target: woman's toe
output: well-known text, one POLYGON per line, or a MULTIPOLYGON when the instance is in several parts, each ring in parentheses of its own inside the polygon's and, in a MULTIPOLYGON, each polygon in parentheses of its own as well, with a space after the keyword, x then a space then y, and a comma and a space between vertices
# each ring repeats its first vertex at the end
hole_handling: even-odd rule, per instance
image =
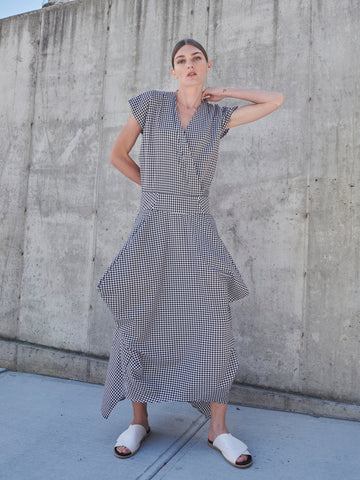
POLYGON ((249 456, 247 455, 242 455, 238 457, 236 461, 237 464, 246 464, 248 462, 249 456))
POLYGON ((116 447, 116 450, 121 454, 125 454, 130 453, 130 451, 127 447, 123 446, 119 446, 121 447, 116 447))

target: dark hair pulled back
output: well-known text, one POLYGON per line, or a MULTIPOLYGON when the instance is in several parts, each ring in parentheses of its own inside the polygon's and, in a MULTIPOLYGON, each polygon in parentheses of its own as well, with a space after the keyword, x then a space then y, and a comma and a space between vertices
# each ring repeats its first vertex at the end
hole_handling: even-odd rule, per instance
POLYGON ((183 39, 178 42, 173 49, 171 60, 173 69, 174 67, 174 60, 175 56, 179 49, 186 45, 191 45, 197 48, 204 54, 206 61, 208 61, 208 56, 206 51, 202 45, 198 42, 192 39, 183 39))

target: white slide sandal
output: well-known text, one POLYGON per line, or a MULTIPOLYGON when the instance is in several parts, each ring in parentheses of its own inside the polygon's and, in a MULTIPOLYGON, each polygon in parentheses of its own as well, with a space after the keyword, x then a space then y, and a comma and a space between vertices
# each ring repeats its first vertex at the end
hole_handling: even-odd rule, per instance
POLYGON ((232 465, 238 468, 247 468, 252 465, 253 461, 251 454, 249 453, 247 445, 229 433, 224 433, 217 436, 213 442, 208 439, 208 445, 221 453, 228 462, 232 465), (246 460, 240 463, 236 463, 236 459, 242 455, 247 455, 248 457, 246 460))
POLYGON ((151 432, 150 426, 147 432, 145 427, 139 424, 131 424, 125 431, 121 433, 117 439, 116 443, 114 447, 114 455, 119 458, 128 458, 134 455, 139 449, 143 440, 149 436, 151 432), (128 448, 131 451, 128 453, 121 453, 116 450, 116 448, 121 446, 128 448))

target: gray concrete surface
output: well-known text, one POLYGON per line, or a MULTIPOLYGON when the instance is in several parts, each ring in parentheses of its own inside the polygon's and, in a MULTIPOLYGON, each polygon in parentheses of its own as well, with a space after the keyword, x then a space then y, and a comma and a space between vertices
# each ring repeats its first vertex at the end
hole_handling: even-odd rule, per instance
POLYGON ((226 478, 230 480, 244 476, 250 479, 307 480, 357 480, 360 464, 358 449, 360 442, 360 423, 228 405, 227 424, 232 433, 246 442, 254 458, 253 466, 243 472, 228 464, 219 453, 208 447, 206 442, 209 422, 187 403, 173 402, 148 405, 149 419, 153 432, 134 457, 124 460, 118 459, 111 453, 118 434, 127 427, 131 420, 131 407, 128 401, 120 402, 107 421, 100 416, 100 406, 103 390, 101 386, 74 381, 17 372, 3 371, 0 375, 1 404, 0 415, 1 432, 0 441, 0 463, 1 477, 7 480, 72 479, 104 480, 116 478, 139 479, 166 479, 170 480, 226 478))
POLYGON ((0 363, 8 368, 102 383, 111 343, 113 321, 94 288, 98 280, 126 240, 139 207, 140 187, 124 177, 108 163, 110 150, 119 131, 129 117, 127 98, 150 88, 173 90, 177 87, 169 72, 171 47, 180 38, 193 35, 207 47, 214 65, 207 84, 284 91, 285 106, 266 119, 233 129, 224 140, 211 194, 212 209, 220 234, 238 266, 250 290, 249 298, 231 305, 236 343, 241 366, 236 378, 237 382, 254 388, 254 405, 259 405, 265 397, 276 406, 275 396, 267 395, 268 390, 318 399, 327 415, 327 401, 360 406, 360 332, 359 251, 360 237, 359 96, 356 92, 360 69, 360 58, 353 54, 359 44, 360 8, 351 0, 322 2, 310 0, 300 2, 215 0, 183 1, 147 0, 79 0, 0 20, 0 162, 0 273, 0 363))

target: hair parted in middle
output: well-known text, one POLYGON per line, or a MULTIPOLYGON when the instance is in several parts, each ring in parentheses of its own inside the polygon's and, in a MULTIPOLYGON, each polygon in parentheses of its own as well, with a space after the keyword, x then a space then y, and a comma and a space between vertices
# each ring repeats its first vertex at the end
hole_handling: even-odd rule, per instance
POLYGON ((198 42, 192 39, 188 38, 187 39, 183 39, 178 42, 177 43, 173 49, 171 60, 173 69, 174 67, 174 60, 175 56, 179 49, 186 45, 191 45, 197 48, 204 54, 206 61, 208 61, 208 56, 206 51, 202 45, 198 42))

